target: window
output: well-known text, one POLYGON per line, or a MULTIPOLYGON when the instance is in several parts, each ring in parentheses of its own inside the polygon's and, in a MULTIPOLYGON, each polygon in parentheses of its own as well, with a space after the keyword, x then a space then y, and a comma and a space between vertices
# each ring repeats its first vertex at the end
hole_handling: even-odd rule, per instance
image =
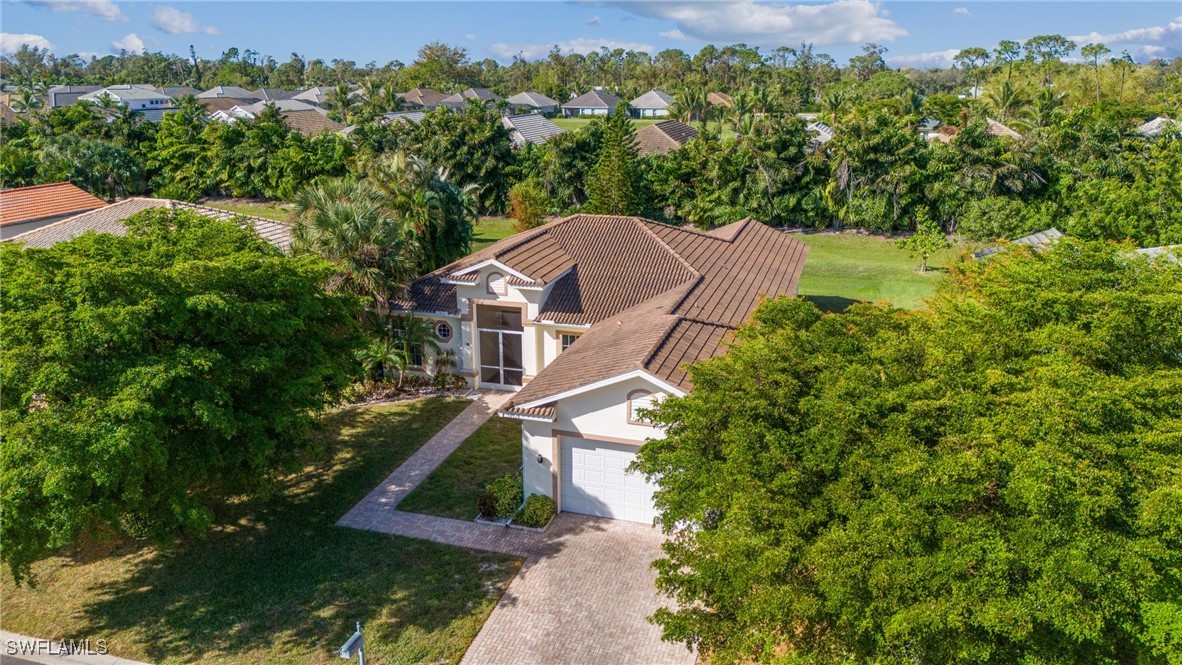
POLYGON ((575 341, 580 335, 567 333, 562 333, 560 336, 560 351, 565 352, 575 341))
POLYGON ((651 392, 646 390, 634 390, 629 393, 627 398, 628 420, 629 424, 652 425, 651 422, 641 415, 640 411, 651 409, 658 401, 651 392))
POLYGON ((486 280, 486 289, 487 293, 497 295, 507 295, 507 281, 503 274, 494 272, 489 274, 486 280))
POLYGON ((451 325, 445 321, 438 321, 435 326, 434 331, 437 338, 441 341, 449 341, 451 338, 453 333, 451 325))

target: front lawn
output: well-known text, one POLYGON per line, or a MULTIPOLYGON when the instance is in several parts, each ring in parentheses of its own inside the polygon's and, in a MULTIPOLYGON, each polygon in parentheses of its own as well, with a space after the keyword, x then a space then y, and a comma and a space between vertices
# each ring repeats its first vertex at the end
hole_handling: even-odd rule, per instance
POLYGON ((255 216, 282 222, 291 222, 294 208, 291 204, 279 201, 225 198, 211 198, 200 202, 206 206, 216 208, 243 215, 255 216))
POLYGON ((272 497, 231 503, 210 536, 166 549, 125 546, 58 557, 35 566, 39 587, 16 588, 7 572, 3 577, 3 628, 35 636, 107 639, 115 655, 161 663, 336 663, 335 649, 346 640, 358 619, 365 625, 366 649, 372 663, 458 663, 520 564, 515 558, 334 526, 334 522, 469 403, 465 400, 435 398, 391 405, 350 408, 330 413, 317 440, 322 453, 301 472, 279 479, 272 497))
POLYGON ((401 501, 398 508, 402 510, 468 520, 476 516, 478 499, 492 479, 520 470, 522 461, 520 420, 494 416, 462 443, 460 447, 429 475, 427 479, 401 501))
POLYGON ((808 296, 822 308, 839 310, 855 301, 886 301, 898 307, 913 308, 922 306, 922 300, 934 294, 936 286, 944 273, 942 266, 957 256, 961 249, 956 247, 942 251, 929 259, 929 271, 925 274, 918 274, 919 260, 910 257, 907 252, 896 247, 893 240, 882 237, 849 233, 806 233, 793 236, 809 246, 810 250, 799 286, 799 294, 808 296))

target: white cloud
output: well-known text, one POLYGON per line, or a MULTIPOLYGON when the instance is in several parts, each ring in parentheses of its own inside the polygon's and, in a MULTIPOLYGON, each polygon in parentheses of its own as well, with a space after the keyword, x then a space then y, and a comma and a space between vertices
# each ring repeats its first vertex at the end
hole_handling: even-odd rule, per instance
POLYGON ((479 38, 473 33, 465 33, 463 36, 465 40, 470 41, 475 41, 479 38))
POLYGON ((112 48, 115 53, 126 51, 133 53, 138 53, 144 50, 144 41, 134 33, 129 33, 121 39, 112 42, 112 48))
POLYGON ((679 31, 685 35, 703 40, 770 46, 808 42, 821 46, 890 41, 908 35, 906 31, 887 16, 887 12, 878 5, 867 0, 840 0, 826 4, 757 3, 753 0, 737 0, 733 2, 617 2, 621 8, 646 17, 673 21, 679 31))
POLYGON ((27 0, 28 4, 58 13, 86 13, 95 15, 107 21, 127 20, 117 5, 111 0, 27 0))
POLYGON ((602 46, 612 50, 619 48, 627 50, 652 52, 655 48, 651 44, 636 42, 608 39, 586 38, 578 38, 549 44, 518 44, 496 43, 489 45, 489 49, 494 55, 507 59, 520 55, 527 59, 535 59, 545 56, 556 45, 563 53, 579 53, 584 54, 594 51, 598 51, 602 46))
POLYGON ((659 33, 659 36, 669 39, 678 40, 685 40, 689 38, 679 29, 672 29, 674 30, 664 31, 659 33))
POLYGON ((887 56, 886 61, 893 65, 923 69, 934 68, 947 68, 952 66, 953 58, 959 53, 959 49, 949 49, 940 51, 892 56, 887 56))
POLYGON ((7 55, 12 54, 19 50, 22 45, 39 48, 52 50, 53 44, 47 39, 41 35, 26 33, 0 33, 0 53, 7 55))
POLYGON ((594 15, 584 24, 590 27, 598 27, 601 23, 601 19, 598 15, 594 15))
POLYGON ((1069 37, 1079 45, 1091 43, 1103 43, 1116 52, 1126 48, 1137 59, 1142 61, 1157 58, 1167 59, 1182 56, 1182 15, 1163 26, 1131 29, 1120 32, 1104 34, 1097 32, 1069 37))
POLYGON ((202 27, 194 16, 190 13, 182 11, 173 7, 161 5, 157 7, 151 22, 154 27, 169 34, 189 34, 201 32, 208 34, 216 34, 216 28, 210 27, 202 27))
POLYGON ((954 9, 951 13, 954 15, 958 15, 970 17, 975 17, 967 7, 959 7, 954 9))

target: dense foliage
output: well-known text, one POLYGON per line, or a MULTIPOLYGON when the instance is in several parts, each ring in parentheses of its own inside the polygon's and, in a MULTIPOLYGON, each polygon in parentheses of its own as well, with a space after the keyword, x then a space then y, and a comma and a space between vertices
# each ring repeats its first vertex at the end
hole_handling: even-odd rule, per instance
POLYGON ((692 368, 693 394, 661 402, 654 415, 667 434, 641 448, 639 467, 660 484, 655 496, 664 529, 672 535, 658 564, 658 588, 673 595, 681 607, 655 615, 667 638, 698 644, 713 662, 881 662, 962 663, 1176 662, 1182 643, 1182 266, 1162 259, 1155 265, 1112 244, 1065 241, 1040 255, 1014 250, 987 262, 961 263, 927 310, 901 311, 857 304, 841 314, 823 314, 808 301, 784 299, 764 304, 728 354, 692 368))
POLYGON ((199 533, 211 523, 215 503, 239 493, 263 489, 269 477, 304 447, 316 413, 351 375, 357 299, 324 291, 332 269, 319 259, 286 257, 249 230, 182 211, 155 210, 131 218, 127 237, 89 234, 47 249, 26 249, 9 242, 0 246, 3 271, 0 370, 4 388, 0 402, 3 524, 0 528, 3 558, 20 580, 33 562, 86 534, 109 532, 161 540, 183 533, 199 533))

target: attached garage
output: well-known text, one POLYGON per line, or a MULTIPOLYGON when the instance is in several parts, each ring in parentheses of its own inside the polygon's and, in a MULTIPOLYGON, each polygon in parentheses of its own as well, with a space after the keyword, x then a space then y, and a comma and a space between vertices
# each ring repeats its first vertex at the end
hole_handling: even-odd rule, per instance
POLYGON ((634 461, 637 448, 633 446, 562 436, 561 465, 561 511, 646 523, 651 523, 657 514, 652 502, 653 485, 649 484, 641 474, 627 472, 629 465, 634 461))

